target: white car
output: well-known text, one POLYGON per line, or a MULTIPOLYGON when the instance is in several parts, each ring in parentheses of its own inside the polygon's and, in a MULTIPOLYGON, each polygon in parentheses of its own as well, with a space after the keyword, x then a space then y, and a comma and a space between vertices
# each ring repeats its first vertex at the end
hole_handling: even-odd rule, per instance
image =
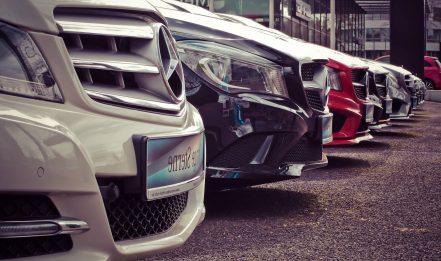
POLYGON ((0 2, 0 253, 0 259, 27 258, 34 260, 119 260, 140 258, 182 245, 204 217, 205 138, 202 120, 196 109, 186 101, 182 67, 177 55, 175 43, 161 14, 145 0, 120 1, 116 0, 25 0, 19 1, 5 0, 0 2))

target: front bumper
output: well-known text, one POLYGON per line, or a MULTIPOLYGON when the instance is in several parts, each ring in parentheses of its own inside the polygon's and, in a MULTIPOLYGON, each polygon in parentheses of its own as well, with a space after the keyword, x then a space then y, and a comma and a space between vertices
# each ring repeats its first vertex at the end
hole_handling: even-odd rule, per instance
POLYGON ((331 91, 329 98, 329 107, 334 116, 333 119, 333 141, 326 145, 353 145, 365 140, 368 140, 373 138, 369 133, 368 124, 374 120, 374 105, 369 102, 363 102, 359 100, 355 100, 350 96, 344 92, 331 91))
MULTIPOLYGON (((101 179, 116 181, 137 178, 137 174, 132 135, 137 134, 149 135, 154 130, 169 133, 183 133, 182 130, 203 130, 200 119, 194 116, 198 112, 189 105, 181 129, 165 123, 143 121, 136 121, 84 111, 71 105, 57 104, 10 96, 1 96, 0 101, 0 115, 2 138, 0 164, 4 173, 0 177, 0 194, 17 195, 46 195, 53 203, 60 216, 73 218, 86 222, 91 230, 78 234, 71 235, 72 247, 64 252, 45 254, 39 257, 45 260, 115 260, 136 259, 175 248, 183 244, 203 218, 205 211, 203 202, 204 190, 204 181, 188 192, 185 208, 179 214, 177 219, 166 232, 130 240, 115 241, 112 235, 114 222, 110 218, 99 183, 101 179)), ((126 191, 122 188, 121 195, 126 195, 126 191)), ((141 196, 135 198, 141 202, 141 196)), ((40 242, 46 242, 42 237, 40 242)))
POLYGON ((287 180, 300 177, 304 171, 320 168, 327 166, 328 162, 326 155, 323 152, 320 159, 312 161, 296 163, 285 163, 277 167, 264 164, 258 165, 249 165, 244 167, 234 168, 208 167, 207 170, 207 175, 209 175, 206 185, 208 190, 214 190, 212 191, 227 189, 237 188, 287 180))
POLYGON ((226 93, 206 82, 190 70, 185 70, 187 94, 188 100, 197 107, 202 117, 206 131, 207 151, 207 189, 217 190, 238 187, 248 186, 298 177, 303 169, 307 169, 312 164, 322 166, 327 162, 322 152, 322 146, 323 140, 329 140, 332 114, 317 114, 305 111, 291 99, 254 93, 246 93, 236 94, 226 93), (303 165, 294 172, 294 164, 303 165))
POLYGON ((406 103, 400 100, 396 99, 394 99, 393 102, 393 111, 390 115, 390 118, 393 119, 405 119, 409 118, 412 112, 412 106, 410 102, 408 103, 406 103))

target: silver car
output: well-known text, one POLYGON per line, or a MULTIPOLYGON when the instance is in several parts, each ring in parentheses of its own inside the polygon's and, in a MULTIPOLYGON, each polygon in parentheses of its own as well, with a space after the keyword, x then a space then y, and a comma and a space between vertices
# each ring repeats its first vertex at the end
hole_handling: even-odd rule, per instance
POLYGON ((175 43, 161 14, 145 0, 124 1, 108 0, 93 1, 53 0, 21 1, 4 0, 0 4, 0 259, 23 258, 46 260, 113 260, 136 259, 182 245, 204 217, 205 144, 203 123, 199 113, 186 99, 182 66, 178 58, 175 43))

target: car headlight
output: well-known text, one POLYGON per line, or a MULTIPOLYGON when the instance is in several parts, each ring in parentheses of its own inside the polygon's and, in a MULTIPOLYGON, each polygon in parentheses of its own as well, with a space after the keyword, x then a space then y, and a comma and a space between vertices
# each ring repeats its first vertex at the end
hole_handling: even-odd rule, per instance
POLYGON ((3 93, 59 102, 63 101, 62 97, 57 85, 50 72, 49 68, 44 60, 42 55, 31 38, 27 33, 6 24, 0 22, 0 92, 3 93))
POLYGON ((339 73, 340 72, 336 70, 331 68, 328 68, 328 73, 327 84, 329 88, 337 91, 341 91, 342 90, 340 78, 339 73))
POLYGON ((227 46, 211 42, 193 41, 181 41, 177 43, 180 57, 183 63, 199 76, 218 88, 226 92, 233 93, 241 93, 248 92, 270 94, 289 97, 288 91, 286 86, 282 67, 270 61, 250 53, 227 46))

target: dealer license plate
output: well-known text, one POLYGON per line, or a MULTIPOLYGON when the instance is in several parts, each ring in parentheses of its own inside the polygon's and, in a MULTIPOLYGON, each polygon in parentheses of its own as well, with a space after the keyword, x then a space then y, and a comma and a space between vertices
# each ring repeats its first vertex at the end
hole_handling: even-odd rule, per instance
POLYGON ((366 123, 369 123, 374 121, 374 105, 372 104, 365 104, 365 119, 366 123))
POLYGON ((204 140, 204 133, 183 137, 163 138, 148 138, 145 146, 146 154, 146 194, 147 200, 152 200, 176 195, 190 190, 198 186, 204 179, 205 160, 204 149, 205 145, 204 140))
POLYGON ((386 99, 385 102, 386 112, 387 114, 391 114, 392 112, 392 99, 386 99))
POLYGON ((322 136, 323 144, 326 144, 332 142, 333 138, 332 133, 332 124, 333 114, 331 113, 329 113, 325 115, 321 115, 320 117, 322 121, 322 136))

